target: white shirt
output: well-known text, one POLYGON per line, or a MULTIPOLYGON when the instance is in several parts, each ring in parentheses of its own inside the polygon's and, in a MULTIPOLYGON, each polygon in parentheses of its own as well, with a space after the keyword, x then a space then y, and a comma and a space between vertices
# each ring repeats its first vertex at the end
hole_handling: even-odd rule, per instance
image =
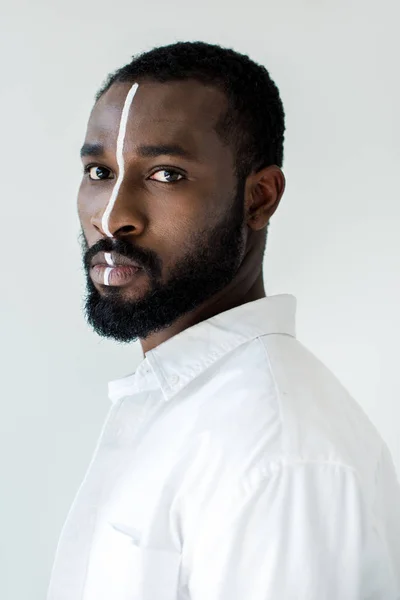
POLYGON ((110 409, 91 462, 63 528, 57 549, 47 600, 398 600, 400 596, 400 489, 389 450, 366 415, 330 371, 295 338, 295 297, 281 294, 247 303, 190 327, 147 353, 134 374, 109 383, 110 409))

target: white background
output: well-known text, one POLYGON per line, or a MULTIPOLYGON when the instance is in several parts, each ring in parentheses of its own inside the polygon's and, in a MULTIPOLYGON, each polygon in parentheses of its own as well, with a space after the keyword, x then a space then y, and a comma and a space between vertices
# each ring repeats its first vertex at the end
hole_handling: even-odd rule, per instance
POLYGON ((399 110, 400 105, 398 24, 400 15, 398 2, 359 0, 296 0, 231 2, 202 0, 198 5, 180 0, 143 2, 91 0, 3 2, 0 15, 1 101, 1 384, 0 597, 5 600, 44 600, 60 529, 88 464, 109 405, 106 382, 133 372, 142 356, 138 343, 124 347, 97 337, 85 323, 81 307, 84 283, 78 240, 79 226, 76 211, 76 195, 80 179, 79 153, 94 95, 109 72, 127 63, 133 54, 179 40, 204 40, 230 46, 265 64, 281 91, 287 117, 284 172, 288 183, 280 208, 272 220, 265 262, 266 294, 292 293, 298 298, 297 337, 336 373, 362 406, 386 440, 400 473, 400 398, 398 337, 400 289, 399 110))

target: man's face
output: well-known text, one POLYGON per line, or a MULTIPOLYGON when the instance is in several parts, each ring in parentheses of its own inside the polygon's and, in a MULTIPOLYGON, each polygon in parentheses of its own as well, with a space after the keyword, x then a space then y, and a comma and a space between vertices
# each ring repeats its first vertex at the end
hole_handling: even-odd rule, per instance
POLYGON ((234 170, 234 152, 221 139, 214 129, 226 106, 226 100, 222 92, 194 81, 160 83, 140 82, 129 112, 123 150, 125 173, 108 222, 113 238, 107 237, 100 225, 118 175, 116 151, 121 112, 131 83, 115 83, 100 99, 93 108, 86 131, 85 145, 99 145, 103 149, 83 157, 84 167, 91 167, 83 177, 78 196, 78 212, 82 228, 81 241, 87 285, 85 312, 88 322, 98 334, 122 342, 129 342, 144 338, 169 326, 226 287, 238 272, 245 253, 246 235, 244 222, 243 185, 238 186, 234 170), (123 285, 105 285, 92 280, 91 260, 99 253, 112 251, 136 261, 142 268, 135 277, 123 285), (183 152, 179 155, 167 147, 179 147, 183 152), (155 152, 144 147, 164 147, 155 152))

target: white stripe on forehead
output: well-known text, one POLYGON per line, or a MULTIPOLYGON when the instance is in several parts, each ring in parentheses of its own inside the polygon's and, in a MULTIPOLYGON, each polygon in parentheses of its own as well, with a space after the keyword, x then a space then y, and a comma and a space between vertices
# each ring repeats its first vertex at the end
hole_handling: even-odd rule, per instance
POLYGON ((117 142, 116 157, 119 170, 118 177, 114 187, 108 204, 102 216, 102 228, 108 237, 113 237, 113 235, 109 229, 109 218, 117 197, 124 175, 124 163, 123 150, 126 128, 130 106, 139 86, 137 83, 134 83, 127 94, 121 116, 117 142))

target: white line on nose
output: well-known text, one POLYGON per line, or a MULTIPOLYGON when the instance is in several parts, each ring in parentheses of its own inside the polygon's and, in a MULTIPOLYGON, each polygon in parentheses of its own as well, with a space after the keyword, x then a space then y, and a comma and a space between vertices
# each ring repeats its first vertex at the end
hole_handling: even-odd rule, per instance
POLYGON ((124 163, 123 150, 127 121, 128 119, 130 106, 139 86, 137 83, 134 83, 127 94, 121 116, 117 141, 116 157, 119 171, 117 180, 111 194, 110 199, 102 217, 102 228, 108 237, 113 237, 113 235, 109 229, 109 218, 117 197, 124 175, 124 163))

